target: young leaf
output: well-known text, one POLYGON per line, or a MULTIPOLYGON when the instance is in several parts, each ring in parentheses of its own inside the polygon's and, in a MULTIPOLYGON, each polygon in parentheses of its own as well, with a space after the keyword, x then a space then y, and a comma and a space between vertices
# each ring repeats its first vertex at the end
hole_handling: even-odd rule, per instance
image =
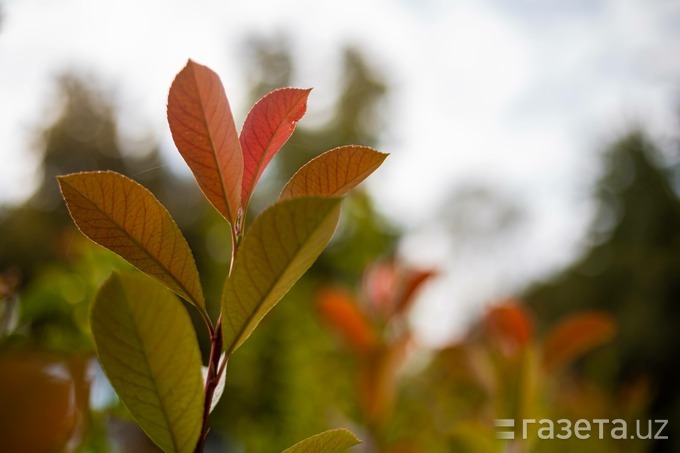
POLYGON ((412 304, 419 289, 429 280, 437 276, 437 272, 432 269, 407 269, 403 285, 402 290, 396 299, 395 304, 395 313, 399 314, 407 311, 412 304))
POLYGON ((203 384, 201 378, 201 358, 198 344, 190 318, 182 304, 174 295, 140 273, 115 274, 106 281, 98 293, 91 310, 91 327, 101 364, 116 392, 140 426, 153 441, 166 452, 191 453, 195 448, 201 431, 203 411, 203 384))
POLYGON ((278 199, 282 200, 304 196, 341 196, 359 184, 382 164, 388 155, 363 146, 352 145, 335 148, 324 153, 311 160, 296 172, 283 189, 278 199))
POLYGON ((281 453, 338 453, 362 442, 348 430, 344 429, 334 429, 325 431, 301 441, 289 448, 281 453))
POLYGON ((316 296, 318 309, 320 314, 324 321, 340 335, 346 344, 359 354, 369 354, 375 350, 379 343, 379 338, 373 325, 359 309, 356 300, 349 294, 342 290, 328 287, 318 292, 316 296))
POLYGON ((605 313, 592 311, 573 315, 559 322, 549 333, 544 342, 543 353, 543 363, 546 370, 553 371, 567 364, 586 352, 611 339, 615 333, 615 323, 611 316, 605 313))
POLYGON ((171 86, 169 93, 167 111, 169 124, 174 141, 180 153, 192 171, 202 191, 215 208, 234 226, 240 206, 243 168, 243 158, 235 125, 228 101, 222 84, 217 74, 208 68, 189 60, 187 64, 176 77, 171 86))
POLYGON ((116 253, 190 302, 203 309, 205 304, 197 268, 189 246, 165 207, 143 186, 118 173, 107 171, 103 172, 84 172, 58 177, 61 191, 74 222, 88 238, 116 253))
POLYGON ((274 156, 293 133, 297 121, 299 121, 306 111, 308 97, 311 89, 282 88, 274 91, 266 95, 256 103, 248 115, 242 129, 240 140, 241 147, 243 152, 244 166, 242 193, 242 207, 246 208, 256 185, 264 170, 274 156))
POLYGON ((314 262, 330 239, 338 222, 341 199, 300 198, 275 204, 256 218, 243 240, 231 274, 225 285, 222 298, 223 343, 227 356, 233 353, 249 336, 262 319, 314 262))
POLYGON ((527 347, 530 343, 532 339, 533 333, 530 317, 525 308, 519 303, 512 301, 508 301, 491 308, 485 316, 484 323, 487 331, 500 348, 503 353, 507 355, 513 355, 527 347))

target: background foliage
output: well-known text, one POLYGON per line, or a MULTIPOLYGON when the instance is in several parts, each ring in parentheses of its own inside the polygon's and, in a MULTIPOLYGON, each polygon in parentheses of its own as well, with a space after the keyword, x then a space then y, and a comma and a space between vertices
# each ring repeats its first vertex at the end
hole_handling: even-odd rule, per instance
MULTIPOLYGON (((231 363, 224 398, 215 411, 207 450, 270 452, 332 426, 350 426, 364 442, 363 451, 419 452, 498 451, 503 447, 494 439, 493 419, 530 414, 534 418, 661 418, 671 420, 668 442, 625 442, 616 446, 594 441, 577 443, 581 451, 677 451, 680 437, 680 399, 678 395, 678 300, 680 296, 680 210, 677 165, 646 138, 644 131, 634 129, 603 152, 603 173, 592 194, 599 202, 599 214, 591 229, 591 246, 578 261, 563 272, 527 289, 519 302, 501 302, 476 323, 460 341, 435 350, 424 348, 410 332, 408 312, 385 315, 375 288, 395 297, 402 270, 416 270, 398 259, 399 232, 376 213, 373 200, 361 190, 352 194, 345 206, 342 224, 328 250, 271 314, 231 363), (565 362, 563 367, 546 367, 543 357, 553 328, 569 316, 595 309, 612 316, 616 333, 565 362), (323 307, 331 287, 348 297, 342 316, 323 307), (373 349, 359 347, 372 335, 381 339, 373 349), (391 402, 373 411, 376 394, 391 402), (367 364, 382 364, 378 371, 367 364)), ((59 198, 55 175, 84 170, 116 170, 147 186, 173 214, 193 250, 209 301, 218 300, 229 259, 229 236, 214 211, 202 201, 194 182, 172 173, 159 157, 158 145, 151 140, 127 150, 118 135, 112 98, 97 88, 96 82, 69 73, 58 78, 60 114, 37 130, 35 151, 41 155, 41 186, 23 207, 0 207, 0 370, 0 436, 3 451, 155 451, 114 396, 94 361, 87 315, 95 290, 114 269, 126 269, 126 263, 83 239, 72 227, 59 198)), ((254 195, 253 205, 258 211, 273 202, 284 183, 300 165, 324 150, 348 143, 377 144, 382 122, 378 108, 390 90, 358 49, 348 48, 344 55, 340 95, 326 122, 311 129, 301 123, 254 195)), ((256 38, 250 42, 248 74, 253 102, 269 90, 290 84, 295 65, 284 40, 256 38)), ((534 438, 515 451, 573 451, 574 443, 539 442, 534 438)), ((465 194, 452 198, 451 213, 470 208, 465 194)), ((208 341, 199 337, 205 361, 208 341)), ((513 212, 501 202, 498 212, 513 212)))

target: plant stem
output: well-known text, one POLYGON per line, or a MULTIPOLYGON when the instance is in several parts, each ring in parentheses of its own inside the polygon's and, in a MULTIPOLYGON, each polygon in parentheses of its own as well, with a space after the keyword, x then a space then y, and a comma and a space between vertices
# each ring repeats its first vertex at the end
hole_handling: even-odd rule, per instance
MULTIPOLYGON (((214 330, 208 318, 207 325, 210 333, 211 345, 211 349, 208 364, 208 370, 205 384, 204 403, 204 407, 201 433, 196 447, 193 453, 202 453, 209 431, 209 425, 208 421, 213 398, 215 390, 223 373, 226 369, 226 363, 229 357, 225 357, 221 365, 220 360, 223 347, 222 328, 221 330, 222 318, 221 310, 214 330)), ((242 224, 242 219, 237 220, 238 227, 230 227, 232 243, 232 250, 228 276, 230 278, 240 243, 242 224)))
POLYGON ((194 453, 202 453, 209 431, 209 426, 208 421, 214 393, 220 378, 218 371, 220 368, 220 359, 222 348, 222 339, 221 316, 214 331, 211 335, 211 350, 208 365, 208 369, 205 386, 203 419, 200 437, 194 453))

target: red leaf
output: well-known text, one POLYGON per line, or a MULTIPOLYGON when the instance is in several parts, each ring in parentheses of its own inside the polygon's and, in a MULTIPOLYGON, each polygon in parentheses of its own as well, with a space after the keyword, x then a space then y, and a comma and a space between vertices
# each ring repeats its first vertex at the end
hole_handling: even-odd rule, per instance
POLYGON ((306 112, 307 100, 311 89, 282 88, 267 94, 254 105, 247 117, 240 136, 240 143, 243 151, 244 167, 242 186, 242 207, 247 207, 253 191, 264 170, 274 156, 293 133, 296 124, 306 112))
POLYGON ((549 333, 544 341, 543 354, 543 363, 547 371, 553 371, 567 364, 590 350, 611 339, 615 333, 615 323, 611 316, 605 313, 593 311, 573 315, 559 322, 549 333))
POLYGON ((424 270, 417 270, 411 269, 406 271, 407 275, 404 279, 403 287, 401 292, 395 303, 395 313, 402 313, 408 310, 412 304, 414 296, 424 283, 433 277, 437 275, 436 271, 430 269, 424 270))
POLYGON ((527 346, 531 340, 532 336, 532 329, 529 316, 524 307, 514 302, 507 302, 491 308, 485 318, 485 325, 487 330, 497 342, 503 353, 507 355, 512 355, 527 346))
POLYGON ((363 354, 372 352, 378 344, 378 338, 374 328, 359 309, 353 297, 344 291, 333 288, 326 288, 318 292, 316 297, 319 312, 324 321, 330 325, 354 351, 363 354))
POLYGON ((215 208, 234 226, 240 206, 243 169, 243 157, 231 110, 221 82, 217 74, 208 68, 190 60, 175 78, 169 92, 167 112, 170 127, 174 141, 180 153, 192 171, 202 191, 215 208))

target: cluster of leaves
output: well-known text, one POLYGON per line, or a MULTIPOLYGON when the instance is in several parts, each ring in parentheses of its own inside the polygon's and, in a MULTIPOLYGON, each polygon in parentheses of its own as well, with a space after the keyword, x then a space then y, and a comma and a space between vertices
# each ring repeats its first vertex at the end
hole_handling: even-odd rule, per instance
MULTIPOLYGON (((575 446, 571 441, 541 443, 534 430, 527 439, 515 439, 508 446, 495 439, 494 419, 568 419, 608 417, 612 419, 640 416, 641 399, 631 394, 619 394, 611 397, 590 383, 578 379, 566 370, 592 350, 612 340, 616 333, 616 324, 611 316, 603 311, 585 310, 563 318, 541 335, 535 332, 533 317, 523 304, 510 300, 493 305, 487 312, 479 325, 472 329, 468 337, 437 352, 425 375, 425 381, 419 384, 427 392, 419 398, 429 397, 436 401, 430 407, 431 416, 445 422, 436 434, 448 441, 448 448, 464 452, 500 452, 507 448, 513 451, 554 451, 558 448, 572 451, 575 446)), ((579 440, 579 449, 588 443, 588 451, 602 451, 605 440, 598 443, 590 443, 579 440)))
MULTIPOLYGON (((355 395, 361 423, 366 427, 368 439, 376 452, 447 451, 498 452, 507 447, 517 451, 542 451, 535 433, 525 444, 520 440, 509 446, 495 439, 493 420, 500 418, 574 417, 607 414, 614 418, 621 416, 616 402, 602 402, 604 396, 591 388, 578 386, 566 369, 585 354, 612 339, 617 331, 612 316, 600 311, 584 311, 562 319, 541 336, 535 332, 533 317, 522 303, 510 300, 492 306, 466 338, 435 352, 427 367, 398 379, 399 371, 414 345, 414 339, 406 318, 418 291, 438 274, 434 270, 411 268, 393 258, 373 264, 365 272, 357 296, 338 286, 325 286, 316 295, 317 311, 323 322, 340 340, 354 362, 355 395), (410 392, 399 392, 399 386, 408 386, 410 392)), ((630 395, 619 396, 618 401, 631 401, 630 395)))
MULTIPOLYGON (((99 290, 91 311, 91 327, 101 364, 119 397, 148 436, 165 451, 181 452, 201 451, 208 432, 208 416, 221 395, 228 358, 245 342, 263 318, 313 263, 332 236, 339 219, 341 196, 365 179, 387 156, 363 146, 344 146, 327 151, 300 168, 284 187, 277 202, 247 225, 245 216, 251 196, 266 166, 294 131, 296 122, 304 115, 310 90, 287 88, 273 91, 256 103, 248 115, 239 137, 220 78, 211 69, 190 61, 173 81, 168 98, 168 119, 175 144, 192 171, 205 197, 228 222, 232 240, 231 264, 220 302, 221 310, 216 323, 209 316, 198 271, 190 248, 168 211, 146 188, 121 174, 109 171, 76 173, 58 178, 61 190, 75 224, 87 237, 123 257, 146 275, 130 272, 113 274, 99 290), (196 334, 186 309, 173 292, 195 307, 205 323, 212 344, 207 367, 203 367, 196 334)), ((291 447, 290 451, 338 451, 358 442, 352 434, 343 430, 330 431, 291 447)))
POLYGON ((340 339, 356 363, 356 398, 360 408, 362 421, 371 430, 372 440, 380 449, 386 441, 383 435, 384 428, 391 416, 396 397, 398 372, 413 341, 413 334, 407 321, 408 314, 422 285, 435 276, 436 272, 430 269, 409 268, 394 257, 374 264, 364 272, 360 293, 356 296, 342 287, 328 286, 317 292, 316 301, 318 312, 323 321, 340 339))

